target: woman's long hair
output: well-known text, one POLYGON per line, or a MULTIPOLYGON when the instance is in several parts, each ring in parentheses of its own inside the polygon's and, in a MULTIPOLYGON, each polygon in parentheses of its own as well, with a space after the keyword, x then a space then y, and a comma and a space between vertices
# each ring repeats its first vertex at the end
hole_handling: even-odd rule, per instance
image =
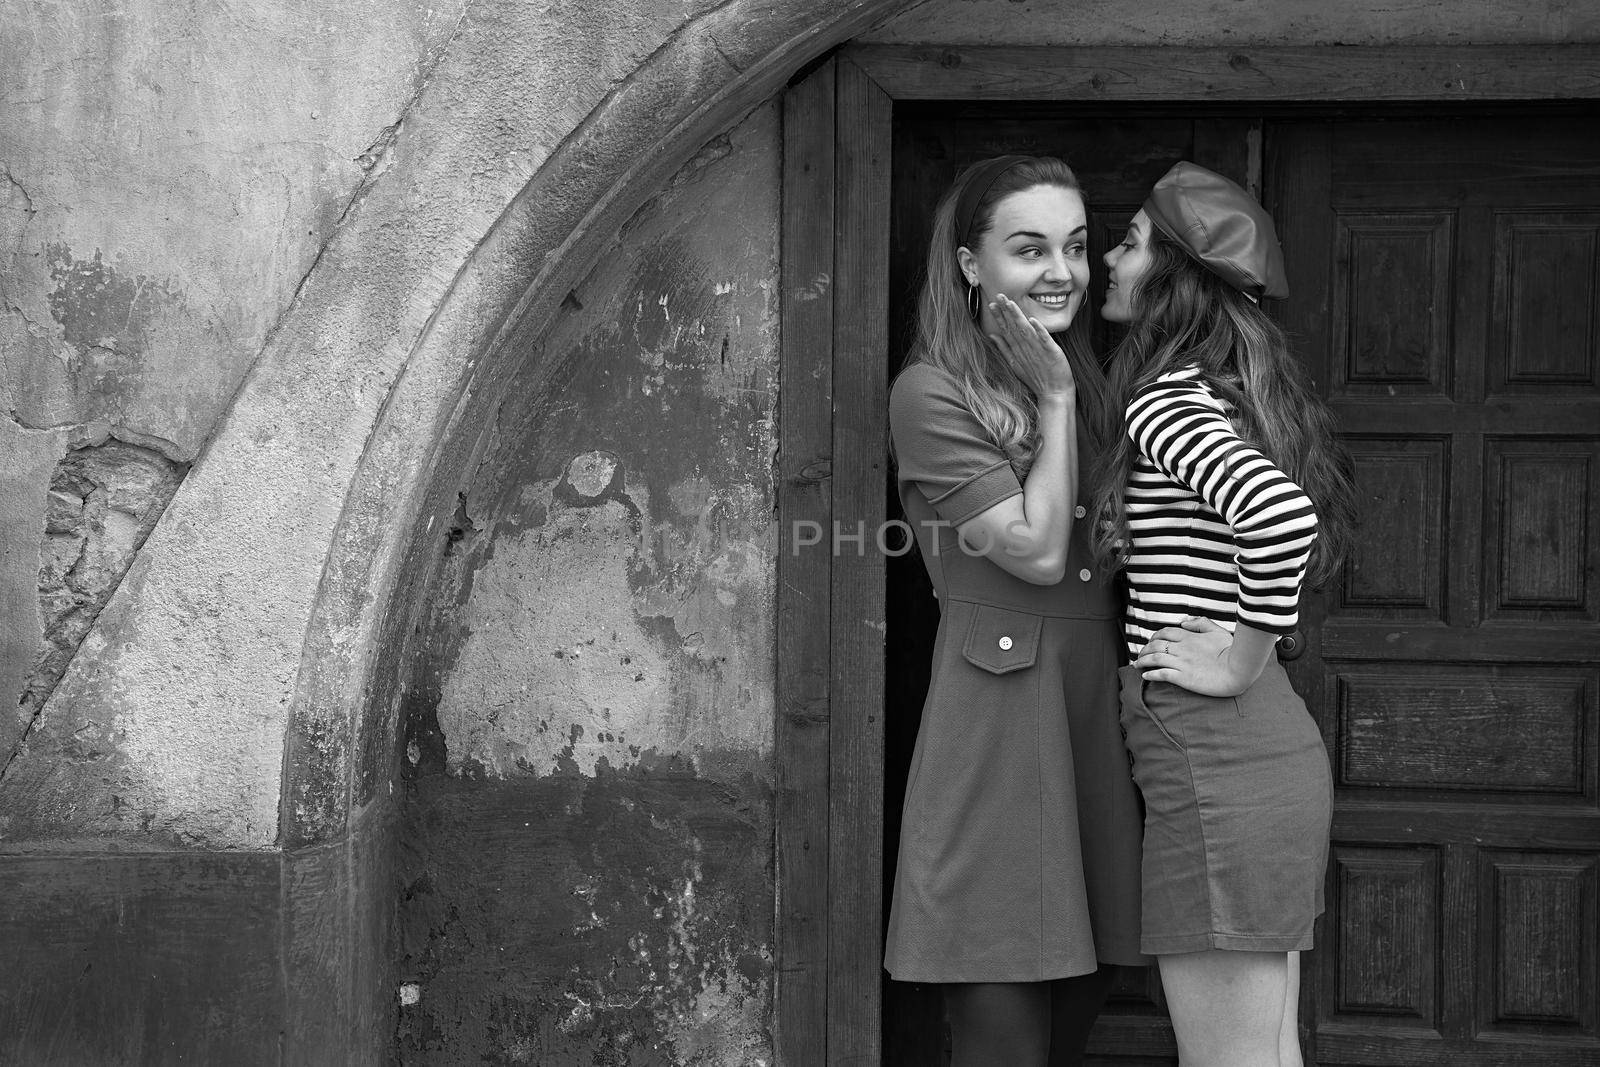
MULTIPOLYGON (((915 340, 906 365, 923 361, 944 371, 957 381, 962 397, 984 427, 1025 475, 1039 447, 1037 400, 1017 376, 998 348, 985 336, 969 309, 968 287, 957 258, 957 248, 965 246, 976 253, 992 227, 997 204, 1008 195, 1045 184, 1083 194, 1069 165, 1054 157, 1026 157, 1003 172, 978 203, 970 234, 956 234, 954 216, 960 195, 986 160, 964 169, 936 206, 925 273, 919 298, 915 340)), ((1104 420, 1105 376, 1092 354, 1089 340, 1091 305, 1087 295, 1069 328, 1054 338, 1067 357, 1075 379, 1080 418, 1096 446, 1104 420)))
POLYGON ((1310 579, 1317 585, 1335 576, 1352 538, 1355 518, 1352 467, 1347 451, 1334 438, 1332 415, 1291 353, 1284 331, 1253 301, 1192 259, 1174 239, 1151 227, 1151 264, 1131 295, 1134 317, 1112 357, 1106 407, 1105 442, 1095 476, 1095 500, 1102 522, 1097 525, 1096 550, 1103 563, 1120 564, 1130 541, 1124 496, 1136 451, 1126 431, 1126 408, 1134 394, 1164 374, 1192 365, 1220 397, 1232 406, 1235 429, 1306 492, 1318 516, 1318 533, 1309 564, 1310 579))

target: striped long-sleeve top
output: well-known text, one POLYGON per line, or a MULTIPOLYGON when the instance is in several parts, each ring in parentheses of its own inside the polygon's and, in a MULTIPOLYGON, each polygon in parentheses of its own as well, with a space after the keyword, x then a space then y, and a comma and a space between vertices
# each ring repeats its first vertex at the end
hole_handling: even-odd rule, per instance
POLYGON ((1125 497, 1131 539, 1127 570, 1129 596, 1123 629, 1130 653, 1136 657, 1156 630, 1192 615, 1209 618, 1231 632, 1238 622, 1276 634, 1288 634, 1297 623, 1300 587, 1316 532, 1316 513, 1304 492, 1256 448, 1241 439, 1228 417, 1229 408, 1191 366, 1162 376, 1135 394, 1127 409, 1127 430, 1136 450, 1125 497))

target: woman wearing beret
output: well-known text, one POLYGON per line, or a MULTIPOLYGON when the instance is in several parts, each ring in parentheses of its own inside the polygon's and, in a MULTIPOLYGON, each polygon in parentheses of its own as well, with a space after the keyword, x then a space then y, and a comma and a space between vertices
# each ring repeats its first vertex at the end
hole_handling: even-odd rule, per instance
POLYGON ((1079 476, 1105 384, 1086 342, 1087 219, 1073 171, 1054 158, 1004 156, 965 169, 936 207, 913 352, 891 391, 890 417, 900 497, 941 607, 929 688, 910 768, 884 964, 895 979, 943 984, 955 1067, 1076 1064, 1111 980, 1113 964, 1144 962, 1138 950, 1139 806, 1117 725, 1116 671, 1120 663, 1114 594, 1095 569, 1079 476))
POLYGON ((1113 430, 1096 490, 1099 553, 1126 567, 1128 594, 1122 629, 1133 663, 1121 670, 1121 719, 1145 809, 1141 948, 1157 957, 1183 1067, 1297 1067, 1301 1062, 1295 1023, 1299 951, 1311 947, 1314 918, 1321 912, 1331 810, 1331 777, 1319 731, 1274 656, 1275 643, 1295 628, 1302 581, 1310 565, 1319 577, 1333 572, 1352 523, 1349 459, 1333 438, 1331 417, 1258 300, 1287 296, 1282 257, 1270 218, 1248 193, 1218 174, 1181 162, 1157 183, 1120 244, 1105 256, 1111 280, 1102 315, 1129 326, 1112 359, 1108 401, 1113 430))

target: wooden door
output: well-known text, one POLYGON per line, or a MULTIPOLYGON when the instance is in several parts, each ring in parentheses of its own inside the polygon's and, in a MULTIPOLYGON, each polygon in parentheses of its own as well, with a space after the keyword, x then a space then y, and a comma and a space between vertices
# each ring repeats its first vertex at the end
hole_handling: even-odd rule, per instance
POLYGON ((1364 523, 1356 556, 1337 586, 1305 600, 1306 655, 1291 669, 1323 727, 1335 771, 1336 801, 1328 906, 1307 980, 1315 1061, 1324 1064, 1600 1064, 1597 908, 1600 633, 1600 151, 1594 118, 1528 115, 1506 117, 1267 124, 1267 196, 1281 227, 1293 292, 1283 315, 1333 404, 1355 463, 1364 523))
MULTIPOLYGON (((1411 110, 1498 106, 1505 110, 1589 109, 1566 130, 1502 123, 1472 182, 1420 172, 1443 156, 1389 143, 1395 160, 1354 155, 1413 188, 1441 190, 1450 212, 1449 375, 1438 381, 1436 354, 1416 357, 1416 335, 1397 334, 1404 359, 1359 357, 1336 383, 1329 368, 1338 216, 1329 206, 1353 168, 1335 157, 1333 128, 1270 122, 1267 200, 1297 204, 1290 250, 1314 266, 1290 308, 1351 426, 1376 496, 1368 549, 1345 591, 1307 605, 1317 645, 1296 668, 1339 758, 1335 910, 1309 966, 1305 1011, 1326 1062, 1600 1062, 1595 1045, 1595 666, 1593 470, 1595 359, 1584 279, 1593 279, 1593 166, 1580 131, 1594 129, 1600 46, 1528 46, 1121 48, 853 45, 811 68, 784 93, 784 222, 775 821, 780 902, 774 1043, 779 1064, 910 1062, 881 1031, 879 864, 904 783, 880 727, 907 733, 925 681, 905 667, 918 620, 904 617, 915 600, 881 591, 889 558, 795 552, 801 523, 874 528, 884 512, 882 389, 904 337, 905 247, 893 250, 898 279, 891 299, 888 147, 902 171, 900 121, 916 113, 1019 130, 963 149, 1064 151, 1085 176, 1099 245, 1143 192, 1108 193, 1085 164, 1096 148, 1063 125, 1037 142, 1024 126, 1104 115, 1137 157, 1141 141, 1118 123, 1194 120, 1186 155, 1248 181, 1262 172, 1263 120, 1410 101, 1411 110), (1460 227, 1485 206, 1496 236, 1487 260, 1460 227), (1452 732, 1415 695, 1420 689, 1465 710, 1452 732), (1461 190, 1508 189, 1523 215, 1461 190), (1588 347, 1566 351, 1545 341, 1588 329, 1588 347), (1517 201, 1517 187, 1530 181, 1555 201, 1517 201), (1517 723, 1556 743, 1531 750, 1517 723), (1409 763, 1393 754, 1400 741, 1416 740, 1409 763), (1433 527, 1394 517, 1409 507, 1433 527), (1392 562, 1404 550, 1421 573, 1392 562)), ((1092 1061, 1148 1065, 1172 1062, 1153 983, 1124 991, 1095 1033, 1092 1061)), ((1341 308, 1401 300, 1372 281, 1374 269, 1400 270, 1359 225, 1344 237, 1369 269, 1340 291, 1341 308)), ((1378 319, 1365 312, 1340 328, 1367 331, 1378 319)), ((1356 205, 1356 212, 1403 214, 1409 207, 1356 205)), ((929 157, 948 179, 957 160, 929 157)))

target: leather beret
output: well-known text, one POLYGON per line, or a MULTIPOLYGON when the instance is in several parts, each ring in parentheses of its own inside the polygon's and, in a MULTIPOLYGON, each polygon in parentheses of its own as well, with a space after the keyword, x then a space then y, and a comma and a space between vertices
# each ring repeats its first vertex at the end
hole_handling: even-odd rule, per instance
POLYGON ((1249 193, 1227 178, 1185 160, 1176 164, 1156 183, 1143 207, 1153 224, 1184 247, 1190 256, 1249 297, 1285 298, 1289 293, 1282 254, 1271 217, 1249 193))

